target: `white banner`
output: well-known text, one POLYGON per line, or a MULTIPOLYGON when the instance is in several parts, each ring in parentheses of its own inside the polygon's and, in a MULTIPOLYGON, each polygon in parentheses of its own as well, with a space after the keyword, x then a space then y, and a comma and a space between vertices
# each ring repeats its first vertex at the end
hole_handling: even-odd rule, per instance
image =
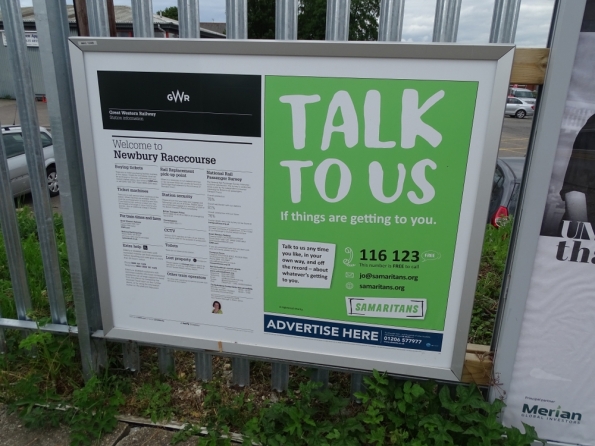
POLYGON ((534 426, 541 439, 584 445, 595 445, 595 387, 593 383, 593 368, 595 345, 595 206, 595 76, 595 33, 589 11, 595 2, 589 0, 582 26, 566 104, 541 232, 527 301, 510 390, 508 394, 504 420, 507 425, 519 425, 521 421, 534 426))
MULTIPOLYGON (((25 31, 26 46, 31 47, 39 47, 38 37, 38 33, 36 31, 28 32, 30 31, 25 31)), ((2 32, 2 38, 4 47, 5 46, 7 46, 7 41, 6 37, 5 32, 2 32)))

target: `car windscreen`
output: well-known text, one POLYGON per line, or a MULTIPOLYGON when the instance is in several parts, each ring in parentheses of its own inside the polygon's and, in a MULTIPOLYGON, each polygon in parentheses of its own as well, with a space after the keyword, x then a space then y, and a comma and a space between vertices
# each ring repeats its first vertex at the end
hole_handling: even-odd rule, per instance
POLYGON ((534 97, 531 91, 515 91, 514 94, 515 97, 524 98, 529 98, 533 99, 534 97))
POLYGON ((20 133, 10 133, 8 134, 3 134, 2 136, 5 149, 6 157, 9 158, 20 155, 24 154, 24 144, 22 136, 20 133))
POLYGON ((40 133, 40 134, 42 145, 44 148, 49 146, 53 144, 51 137, 45 133, 40 133))

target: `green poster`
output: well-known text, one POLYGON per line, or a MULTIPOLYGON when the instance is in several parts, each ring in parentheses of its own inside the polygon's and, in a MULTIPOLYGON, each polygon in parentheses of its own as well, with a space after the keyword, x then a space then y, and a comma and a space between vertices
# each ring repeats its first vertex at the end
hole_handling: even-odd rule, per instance
POLYGON ((477 91, 477 82, 265 76, 265 313, 358 324, 442 331, 444 327, 477 91))

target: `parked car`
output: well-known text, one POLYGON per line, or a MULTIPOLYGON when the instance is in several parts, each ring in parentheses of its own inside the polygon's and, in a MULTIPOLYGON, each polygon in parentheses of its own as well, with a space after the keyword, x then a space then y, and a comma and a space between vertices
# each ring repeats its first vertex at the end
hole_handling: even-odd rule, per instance
MULTIPOLYGON (((31 191, 30 179, 27 166, 21 127, 17 126, 1 127, 3 143, 7 159, 13 196, 17 197, 31 191)), ((47 182, 48 189, 50 196, 55 196, 59 194, 59 186, 55 163, 52 138, 48 130, 40 126, 40 135, 44 153, 47 182)))
POLYGON ((530 104, 534 105, 536 101, 536 97, 534 92, 525 88, 521 88, 511 87, 509 90, 509 97, 514 97, 525 101, 530 104))
POLYGON ((528 102, 527 101, 512 97, 508 97, 505 109, 505 115, 512 116, 522 119, 526 116, 532 116, 534 113, 534 109, 535 105, 528 102))
POLYGON ((503 157, 498 159, 494 174, 492 191, 488 216, 488 222, 497 227, 505 225, 510 217, 516 213, 525 160, 525 157, 503 157))

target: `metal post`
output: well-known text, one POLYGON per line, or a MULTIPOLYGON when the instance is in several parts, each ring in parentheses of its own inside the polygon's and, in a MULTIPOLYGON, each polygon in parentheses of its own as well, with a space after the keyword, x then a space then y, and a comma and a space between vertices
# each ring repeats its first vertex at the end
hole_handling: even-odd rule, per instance
POLYGON ((133 372, 137 372, 140 371, 140 362, 139 347, 137 343, 131 341, 123 344, 123 364, 124 368, 133 372))
POLYGON ((158 349, 158 355, 159 371, 163 374, 174 373, 175 369, 174 350, 169 348, 162 347, 158 349))
POLYGON ((234 357, 232 360, 232 384, 242 387, 250 386, 250 361, 247 359, 234 357))
POLYGON ((200 25, 199 4, 199 0, 178 0, 178 12, 179 34, 179 38, 192 38, 196 39, 200 38, 200 25))
POLYGON ((48 107, 52 131, 54 152, 60 179, 60 199, 64 223, 72 286, 84 374, 87 379, 107 364, 107 354, 104 340, 97 339, 91 340, 91 335, 102 327, 89 218, 78 126, 68 45, 69 28, 65 1, 45 0, 34 0, 34 8, 38 33, 40 37, 40 52, 48 100, 48 107))
POLYGON ((514 43, 521 2, 521 0, 495 0, 489 42, 492 43, 514 43))
POLYGON ((133 31, 134 37, 145 38, 154 38, 154 28, 152 6, 152 0, 131 0, 132 13, 133 19, 133 31))
POLYGON ((456 42, 459 24, 461 0, 437 0, 436 5, 435 20, 433 34, 433 42, 456 42))
POLYGON ((213 377, 212 366, 212 355, 205 352, 195 352, 195 358, 196 378, 203 381, 211 381, 213 377))
POLYGON ((29 176, 43 264, 45 280, 50 304, 52 322, 56 324, 67 324, 66 313, 54 227, 53 214, 48 194, 45 161, 40 135, 39 125, 36 110, 30 63, 26 45, 20 4, 19 0, 1 0, 0 4, 2 10, 9 55, 17 100, 29 176))
POLYGON ((347 41, 349 37, 350 4, 352 0, 327 0, 326 29, 326 40, 337 41, 347 41))
POLYGON ((380 12, 378 40, 381 41, 393 41, 400 42, 402 38, 402 34, 404 11, 405 0, 382 0, 380 12))
POLYGON ((87 4, 87 10, 89 30, 90 36, 101 37, 110 37, 109 26, 108 12, 107 7, 106 0, 86 0, 87 4))
POLYGON ((27 313, 32 309, 30 294, 27 281, 26 270, 13 198, 10 181, 10 176, 4 147, 2 138, 0 135, 0 222, 8 263, 18 320, 28 320, 27 313))
POLYGON ((320 383, 322 384, 322 388, 324 388, 328 387, 329 381, 329 370, 319 369, 311 369, 311 381, 320 383))
POLYGON ((366 390, 364 382, 364 375, 360 374, 353 373, 351 376, 351 396, 354 401, 361 402, 355 395, 357 393, 362 393, 366 390))
MULTIPOLYGON (((298 0, 276 0, 275 35, 276 40, 297 40, 298 18, 298 0)), ((278 392, 287 391, 289 378, 289 368, 287 364, 278 363, 272 362, 271 387, 278 392)))
POLYGON ((226 0, 226 30, 228 39, 247 39, 247 0, 226 0))
MULTIPOLYGON (((133 27, 134 37, 141 38, 154 38, 154 26, 152 8, 152 0, 132 0, 131 2, 133 18, 133 27)), ((173 354, 174 350, 167 348, 158 348, 159 366, 160 373, 172 373, 175 369, 175 363, 173 354)))
POLYGON ((271 384, 273 389, 279 392, 287 391, 288 387, 289 379, 289 365, 282 363, 272 363, 272 379, 271 384))
POLYGON ((298 20, 298 0, 276 0, 275 19, 275 38, 278 40, 297 40, 298 20))

